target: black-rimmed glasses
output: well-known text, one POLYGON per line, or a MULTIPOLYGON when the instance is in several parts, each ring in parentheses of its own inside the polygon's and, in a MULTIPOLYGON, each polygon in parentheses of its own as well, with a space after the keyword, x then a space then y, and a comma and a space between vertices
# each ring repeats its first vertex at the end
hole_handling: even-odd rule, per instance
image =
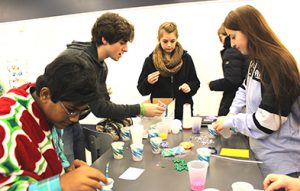
POLYGON ((59 102, 64 111, 68 116, 70 118, 72 118, 78 115, 81 116, 85 115, 90 112, 90 108, 88 105, 86 109, 80 111, 80 110, 69 112, 69 111, 61 101, 59 102))

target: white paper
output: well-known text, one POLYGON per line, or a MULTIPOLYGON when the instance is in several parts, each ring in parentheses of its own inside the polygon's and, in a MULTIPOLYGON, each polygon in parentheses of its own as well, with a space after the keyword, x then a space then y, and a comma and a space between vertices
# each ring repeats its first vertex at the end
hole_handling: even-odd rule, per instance
POLYGON ((121 174, 119 178, 121 179, 130 180, 135 180, 143 173, 144 169, 137 168, 131 167, 130 167, 122 174, 121 174))

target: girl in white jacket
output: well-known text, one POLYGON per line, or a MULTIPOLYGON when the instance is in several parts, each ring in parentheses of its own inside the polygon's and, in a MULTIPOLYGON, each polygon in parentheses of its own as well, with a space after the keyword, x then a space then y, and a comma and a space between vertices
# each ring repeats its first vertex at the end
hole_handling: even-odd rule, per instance
POLYGON ((226 128, 234 128, 242 134, 249 136, 250 148, 254 152, 256 159, 263 162, 260 166, 263 175, 274 173, 287 174, 293 176, 299 176, 300 168, 300 108, 299 110, 300 101, 299 97, 300 91, 300 76, 296 61, 292 55, 281 42, 269 26, 261 13, 252 6, 247 5, 238 8, 230 12, 225 19, 224 24, 226 32, 230 37, 232 45, 236 48, 243 54, 248 55, 251 61, 246 79, 243 85, 238 90, 231 106, 228 116, 219 118, 215 126, 216 130, 220 131, 226 128), (246 106, 246 113, 240 113, 243 106, 246 106))

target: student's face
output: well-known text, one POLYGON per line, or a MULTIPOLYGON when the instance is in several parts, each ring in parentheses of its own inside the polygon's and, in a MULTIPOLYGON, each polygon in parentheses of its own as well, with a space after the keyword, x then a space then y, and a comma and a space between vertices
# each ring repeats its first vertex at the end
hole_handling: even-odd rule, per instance
POLYGON ((172 52, 175 48, 176 47, 177 39, 175 32, 169 33, 167 33, 164 29, 162 32, 161 38, 160 36, 159 42, 161 46, 165 53, 169 54, 173 53, 172 52))
POLYGON ((238 31, 226 29, 226 33, 230 36, 231 42, 231 46, 237 48, 242 54, 247 55, 249 51, 248 48, 248 40, 246 36, 240 31, 238 31))
POLYGON ((117 61, 122 57, 123 53, 127 52, 128 50, 127 42, 126 42, 122 40, 119 41, 113 44, 107 44, 106 49, 108 56, 109 57, 115 61, 117 61))
POLYGON ((80 114, 79 113, 85 110, 88 106, 86 105, 78 107, 75 107, 71 102, 61 101, 57 101, 59 102, 55 103, 52 101, 49 93, 45 94, 44 90, 45 91, 49 92, 48 88, 44 88, 41 90, 40 97, 40 106, 44 114, 48 120, 54 124, 57 128, 62 129, 73 123, 75 123, 79 121, 80 114))

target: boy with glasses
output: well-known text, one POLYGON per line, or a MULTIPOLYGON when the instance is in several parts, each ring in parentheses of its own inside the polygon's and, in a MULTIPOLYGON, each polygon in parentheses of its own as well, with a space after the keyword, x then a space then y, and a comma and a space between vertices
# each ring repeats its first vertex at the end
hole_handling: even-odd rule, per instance
POLYGON ((80 115, 86 113, 89 109, 87 103, 95 99, 99 96, 99 88, 95 82, 96 78, 93 68, 86 64, 86 61, 78 56, 61 55, 46 67, 44 74, 38 77, 35 84, 31 83, 24 84, 20 87, 12 89, 0 97, 0 162, 0 190, 30 190, 54 191, 92 190, 101 189, 100 181, 106 183, 107 181, 104 175, 96 169, 79 160, 75 160, 70 166, 62 151, 62 146, 59 138, 55 132, 79 121, 80 115))

